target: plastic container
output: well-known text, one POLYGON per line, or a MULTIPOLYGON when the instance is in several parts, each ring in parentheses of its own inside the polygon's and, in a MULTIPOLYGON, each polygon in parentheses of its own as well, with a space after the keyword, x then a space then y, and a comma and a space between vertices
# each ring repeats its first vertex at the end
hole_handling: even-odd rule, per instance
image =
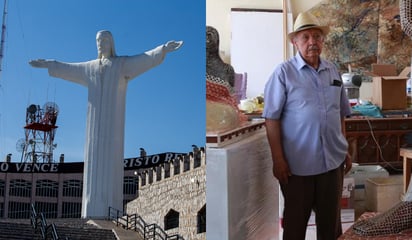
POLYGON ((366 179, 371 178, 375 178, 379 177, 383 178, 385 177, 389 177, 389 172, 384 168, 379 165, 353 165, 353 166, 347 177, 353 177, 355 180, 355 201, 364 200, 365 198, 365 183, 366 179))
POLYGON ((379 212, 384 212, 388 210, 394 206, 401 201, 403 190, 403 186, 402 175, 399 176, 386 178, 370 178, 366 180, 365 185, 365 206, 366 210, 370 211, 379 212))

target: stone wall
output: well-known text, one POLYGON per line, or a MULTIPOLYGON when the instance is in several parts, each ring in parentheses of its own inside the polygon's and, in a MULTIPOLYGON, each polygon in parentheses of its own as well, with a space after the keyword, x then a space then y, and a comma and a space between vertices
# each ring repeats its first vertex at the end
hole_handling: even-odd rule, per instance
POLYGON ((180 234, 186 240, 206 240, 206 233, 197 233, 197 217, 198 213, 206 204, 206 168, 204 151, 199 151, 199 155, 191 154, 185 157, 155 168, 144 171, 139 174, 139 197, 127 204, 127 214, 139 214, 148 224, 155 223, 164 229, 164 219, 167 213, 172 209, 179 213, 179 227, 165 231, 170 235, 176 233, 180 234))

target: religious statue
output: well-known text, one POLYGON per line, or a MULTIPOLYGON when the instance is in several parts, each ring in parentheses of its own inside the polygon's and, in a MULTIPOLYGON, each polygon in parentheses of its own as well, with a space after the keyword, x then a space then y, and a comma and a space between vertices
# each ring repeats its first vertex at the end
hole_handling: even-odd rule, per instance
POLYGON ((239 126, 247 118, 239 110, 237 106, 237 100, 234 94, 234 79, 235 73, 233 67, 222 60, 219 55, 219 36, 217 30, 211 26, 207 26, 206 29, 206 86, 206 129, 207 133, 215 133, 230 130, 239 126))
POLYGON ((206 28, 206 72, 208 75, 215 76, 227 82, 233 89, 235 78, 235 72, 233 68, 230 64, 224 62, 221 58, 219 54, 219 35, 217 30, 214 27, 208 26, 206 28))
POLYGON ((29 61, 31 66, 39 68, 47 68, 49 75, 82 85, 88 88, 88 99, 84 161, 84 174, 82 208, 82 218, 101 218, 107 216, 108 208, 112 207, 119 210, 123 210, 124 142, 125 104, 127 85, 132 79, 154 67, 162 63, 167 53, 174 51, 180 48, 183 43, 182 41, 171 41, 143 53, 131 56, 117 56, 115 51, 114 42, 111 32, 105 30, 97 32, 96 39, 98 54, 97 59, 84 62, 70 63, 41 59, 29 61))

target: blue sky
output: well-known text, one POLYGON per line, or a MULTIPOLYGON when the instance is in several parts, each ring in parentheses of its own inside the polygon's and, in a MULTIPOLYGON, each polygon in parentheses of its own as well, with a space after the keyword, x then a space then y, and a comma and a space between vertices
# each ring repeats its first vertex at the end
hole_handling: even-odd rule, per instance
MULTIPOLYGON (((184 44, 179 50, 168 54, 162 64, 139 76, 129 83, 126 104, 125 141, 125 158, 138 156, 140 147, 145 148, 148 154, 167 152, 190 152, 192 143, 203 147, 205 143, 205 12, 204 1, 129 0, 67 0, 63 1, 47 0, 26 1, 22 0, 9 0, 6 24, 6 34, 0 79, 0 160, 3 160, 8 153, 12 153, 12 162, 20 162, 21 153, 16 150, 16 142, 25 136, 24 130, 26 109, 31 103, 42 106, 47 102, 55 102, 59 107, 60 111, 57 121, 58 127, 54 142, 58 146, 54 151, 54 159, 58 162, 58 156, 64 152, 66 162, 74 162, 83 161, 87 99, 87 88, 58 78, 49 77, 47 69, 33 68, 28 64, 29 60, 38 58, 53 59, 66 62, 78 62, 96 59, 97 53, 95 37, 98 30, 109 30, 113 34, 117 55, 134 55, 153 48, 170 40, 183 40, 184 44)), ((0 0, 1 12, 3 8, 3 0, 0 0)))

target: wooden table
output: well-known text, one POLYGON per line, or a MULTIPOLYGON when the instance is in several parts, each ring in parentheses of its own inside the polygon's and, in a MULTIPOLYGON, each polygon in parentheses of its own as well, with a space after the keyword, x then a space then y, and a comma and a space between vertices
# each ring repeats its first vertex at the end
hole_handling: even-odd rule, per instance
POLYGON ((390 170, 395 169, 400 172, 402 171, 402 160, 399 154, 400 148, 408 147, 408 134, 412 134, 412 117, 398 117, 394 118, 351 118, 345 119, 345 131, 346 137, 349 143, 349 151, 352 155, 353 161, 362 165, 380 165, 390 170))
POLYGON ((403 193, 405 193, 407 192, 410 181, 411 176, 412 158, 412 148, 400 148, 400 156, 403 157, 403 193))

